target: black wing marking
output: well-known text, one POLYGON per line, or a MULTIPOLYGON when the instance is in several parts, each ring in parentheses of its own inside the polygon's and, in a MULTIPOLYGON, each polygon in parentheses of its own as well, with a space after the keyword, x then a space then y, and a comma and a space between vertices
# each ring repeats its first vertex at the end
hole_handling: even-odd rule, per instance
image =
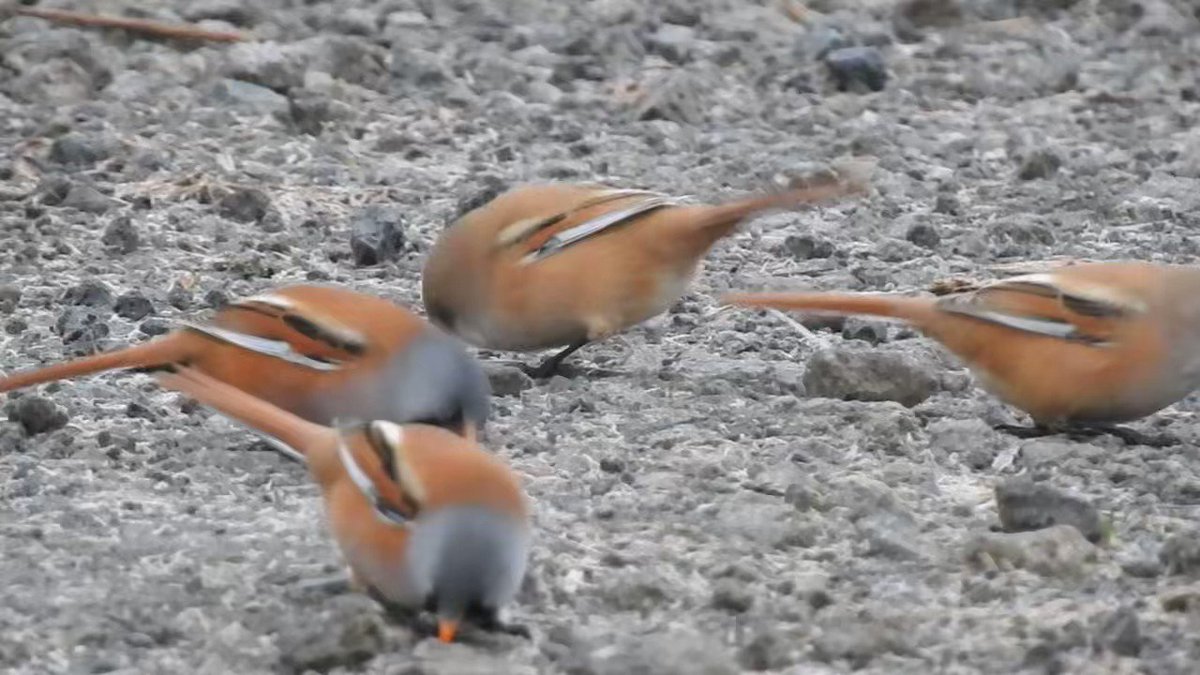
POLYGON ((287 341, 270 339, 208 325, 183 323, 181 327, 207 337, 231 344, 241 348, 315 370, 324 371, 337 370, 343 366, 339 363, 320 360, 295 351, 287 341))
POLYGON ((523 257, 520 264, 530 264, 546 258, 562 251, 577 243, 604 231, 628 222, 639 216, 658 209, 678 205, 678 200, 666 197, 654 197, 637 203, 629 207, 605 213, 556 234, 548 239, 546 243, 523 257))

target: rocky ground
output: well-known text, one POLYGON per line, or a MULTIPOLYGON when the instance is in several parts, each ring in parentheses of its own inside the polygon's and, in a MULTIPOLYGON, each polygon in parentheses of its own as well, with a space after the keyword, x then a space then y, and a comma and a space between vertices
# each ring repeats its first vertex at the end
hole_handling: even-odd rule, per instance
POLYGON ((906 328, 872 321, 808 322, 810 337, 788 316, 718 308, 714 296, 729 289, 921 290, 945 278, 990 278, 1051 257, 1195 261, 1200 200, 1200 16, 1188 0, 927 0, 701 1, 173 0, 83 2, 44 3, 250 31, 256 42, 183 46, 10 16, 0 31, 0 366, 13 369, 145 339, 234 297, 300 279, 342 283, 419 307, 419 267, 440 227, 508 185, 533 179, 596 180, 724 200, 851 155, 877 159, 873 194, 862 200, 760 219, 717 248, 689 294, 665 316, 579 353, 567 376, 535 383, 513 368, 491 365, 497 396, 489 444, 520 471, 535 502, 536 550, 513 619, 531 627, 532 640, 474 634, 449 647, 387 622, 368 598, 310 590, 303 582, 342 570, 305 471, 266 450, 243 430, 132 375, 108 374, 11 396, 0 433, 0 663, 11 673, 734 673, 1196 672, 1200 658, 1200 463, 1195 399, 1133 425, 1182 437, 1174 448, 1129 447, 1113 436, 1019 440, 990 426, 1024 419, 981 391, 957 361, 906 328))

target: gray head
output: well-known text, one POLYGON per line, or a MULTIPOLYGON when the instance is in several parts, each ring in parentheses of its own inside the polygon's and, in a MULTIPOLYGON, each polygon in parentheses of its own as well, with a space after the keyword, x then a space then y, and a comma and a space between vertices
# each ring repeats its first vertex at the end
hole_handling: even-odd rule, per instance
POLYGON ((529 532, 523 521, 513 515, 474 505, 460 505, 424 512, 414 524, 407 554, 412 586, 418 597, 424 598, 426 608, 437 614, 440 640, 451 641, 460 622, 466 620, 489 626, 498 623, 498 612, 514 598, 523 578, 529 555, 529 532))
POLYGON ((490 384, 478 361, 455 339, 437 330, 431 330, 417 338, 388 365, 383 382, 387 383, 383 399, 396 407, 390 419, 405 423, 426 423, 461 432, 468 423, 483 427, 490 413, 490 384))

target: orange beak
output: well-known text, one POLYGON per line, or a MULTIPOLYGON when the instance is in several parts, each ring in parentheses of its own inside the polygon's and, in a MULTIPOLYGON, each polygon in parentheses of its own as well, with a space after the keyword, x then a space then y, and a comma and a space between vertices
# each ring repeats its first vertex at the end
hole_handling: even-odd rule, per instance
POLYGON ((438 619, 438 639, 444 643, 449 643, 453 641, 458 629, 458 622, 452 620, 438 619))

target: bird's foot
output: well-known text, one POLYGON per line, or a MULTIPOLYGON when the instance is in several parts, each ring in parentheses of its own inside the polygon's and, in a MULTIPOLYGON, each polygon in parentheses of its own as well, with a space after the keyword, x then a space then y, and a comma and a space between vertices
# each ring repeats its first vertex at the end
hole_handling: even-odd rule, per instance
POLYGON ((1155 448, 1170 447, 1181 443, 1180 438, 1168 433, 1145 433, 1131 428, 1119 426, 1071 426, 1063 428, 1056 428, 1041 426, 1026 426, 1002 424, 992 427, 996 430, 1024 439, 1038 438, 1062 433, 1072 440, 1084 441, 1102 435, 1111 435, 1121 440, 1127 445, 1142 445, 1155 448))
POLYGON ((1107 434, 1119 438, 1127 445, 1141 445, 1156 448, 1161 448, 1179 445, 1182 441, 1176 436, 1167 432, 1157 433, 1145 433, 1132 428, 1117 426, 1099 427, 1093 430, 1093 435, 1100 434, 1107 434))
POLYGON ((1008 424, 1000 424, 993 427, 994 430, 1011 435, 1018 438, 1024 439, 1037 438, 1055 434, 1057 431, 1049 428, 1038 426, 1028 426, 1008 424))
POLYGON ((560 362, 551 357, 534 366, 519 363, 518 368, 522 370, 526 375, 535 380, 544 380, 560 373, 560 362))

